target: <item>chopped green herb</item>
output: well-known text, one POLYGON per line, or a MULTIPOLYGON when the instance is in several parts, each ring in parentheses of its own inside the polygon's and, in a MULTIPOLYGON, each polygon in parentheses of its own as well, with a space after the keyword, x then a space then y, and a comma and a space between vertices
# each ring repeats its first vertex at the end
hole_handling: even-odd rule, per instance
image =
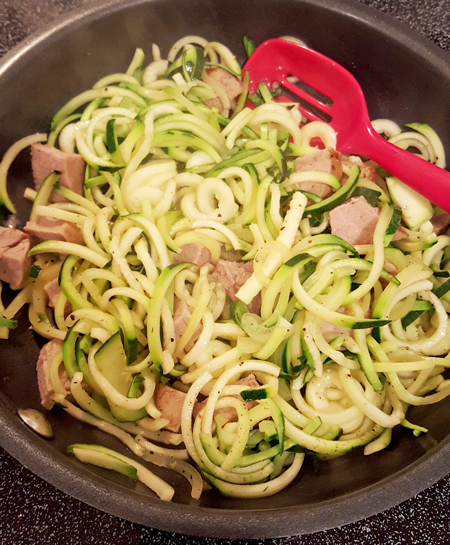
POLYGON ((256 48, 254 41, 249 39, 248 38, 244 36, 243 41, 244 46, 247 57, 248 58, 250 57, 255 50, 256 48))
POLYGON ((37 278, 42 268, 37 265, 32 265, 29 272, 29 277, 32 278, 37 278))

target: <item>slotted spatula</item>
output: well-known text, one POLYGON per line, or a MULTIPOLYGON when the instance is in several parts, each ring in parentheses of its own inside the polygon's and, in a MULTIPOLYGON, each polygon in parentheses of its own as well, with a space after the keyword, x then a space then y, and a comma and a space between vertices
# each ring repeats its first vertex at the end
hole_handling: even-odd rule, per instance
POLYGON ((244 71, 248 71, 250 79, 249 92, 254 93, 262 80, 269 89, 276 82, 293 94, 304 100, 318 110, 318 115, 301 106, 300 111, 311 121, 323 120, 320 111, 331 119, 330 124, 337 133, 337 147, 340 152, 368 157, 399 179, 445 211, 450 212, 450 173, 388 142, 376 133, 370 122, 366 104, 361 88, 353 76, 340 65, 323 55, 306 47, 281 39, 271 39, 260 45, 254 52, 244 67, 244 71), (318 99, 287 80, 288 76, 294 76, 323 95, 324 99, 318 99), (325 97, 331 99, 331 104, 325 97))

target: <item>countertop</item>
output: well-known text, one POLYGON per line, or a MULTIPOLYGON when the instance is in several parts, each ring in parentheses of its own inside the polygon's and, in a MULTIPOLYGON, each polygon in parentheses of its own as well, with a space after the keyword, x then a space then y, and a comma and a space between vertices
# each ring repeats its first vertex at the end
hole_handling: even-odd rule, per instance
MULTIPOLYGON (((143 527, 111 516, 87 505, 61 492, 34 475, 0 448, 0 545, 56 545, 69 543, 73 545, 102 544, 114 545, 131 544, 162 544, 243 545, 249 541, 205 539, 178 535, 143 527)), ((328 545, 335 544, 358 545, 422 545, 450 544, 450 474, 433 486, 398 506, 359 522, 324 532, 298 537, 250 542, 256 545, 266 543, 278 545, 328 545)), ((93 0, 0 0, 0 56, 21 40, 58 16, 93 0)), ((450 0, 361 0, 361 2, 390 15, 420 32, 446 51, 450 51, 450 0)))

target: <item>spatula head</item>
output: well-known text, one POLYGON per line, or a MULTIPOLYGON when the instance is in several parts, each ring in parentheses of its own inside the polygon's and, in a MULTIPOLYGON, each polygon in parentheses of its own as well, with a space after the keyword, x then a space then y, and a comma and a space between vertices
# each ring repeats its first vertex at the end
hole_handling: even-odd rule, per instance
POLYGON ((271 39, 260 45, 254 52, 244 67, 244 71, 248 71, 250 79, 249 92, 254 93, 262 80, 268 88, 273 88, 275 83, 280 85, 289 99, 300 102, 300 112, 311 121, 328 121, 338 135, 338 149, 342 152, 358 153, 354 135, 362 131, 366 131, 370 123, 363 94, 354 77, 339 64, 319 53, 304 46, 281 39, 271 39))

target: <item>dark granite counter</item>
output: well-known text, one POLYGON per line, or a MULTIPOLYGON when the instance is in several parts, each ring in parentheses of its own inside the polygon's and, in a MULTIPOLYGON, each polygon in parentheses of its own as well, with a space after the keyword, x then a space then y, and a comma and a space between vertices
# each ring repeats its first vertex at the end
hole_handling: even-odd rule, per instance
MULTIPOLYGON (((147 528, 116 518, 84 504, 56 489, 31 473, 0 448, 0 545, 56 545, 70 543, 74 545, 101 544, 115 545, 130 544, 224 544, 242 545, 249 542, 238 540, 215 540, 176 535, 147 528)), ((259 542, 280 545, 329 545, 333 544, 370 545, 439 545, 450 544, 450 475, 430 488, 398 506, 378 515, 347 526, 306 536, 264 541, 259 542)), ((0 56, 24 38, 61 14, 93 0, 0 0, 0 56)), ((450 51, 450 0, 361 0, 361 2, 390 15, 420 32, 445 50, 450 51)))

